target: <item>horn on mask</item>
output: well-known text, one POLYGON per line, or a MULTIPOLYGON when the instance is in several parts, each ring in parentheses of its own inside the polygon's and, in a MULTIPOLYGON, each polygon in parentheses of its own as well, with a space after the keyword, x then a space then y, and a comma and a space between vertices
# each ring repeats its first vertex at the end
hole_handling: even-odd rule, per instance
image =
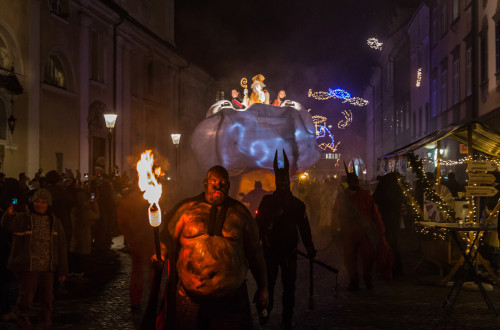
POLYGON ((279 168, 278 165, 278 151, 276 150, 273 164, 273 167, 275 174, 279 168))
POLYGON ((284 168, 288 174, 289 171, 289 163, 286 153, 284 149, 281 150, 283 150, 284 164, 284 168))
POLYGON ((344 161, 344 166, 346 175, 350 174, 349 173, 348 168, 345 163, 344 161))

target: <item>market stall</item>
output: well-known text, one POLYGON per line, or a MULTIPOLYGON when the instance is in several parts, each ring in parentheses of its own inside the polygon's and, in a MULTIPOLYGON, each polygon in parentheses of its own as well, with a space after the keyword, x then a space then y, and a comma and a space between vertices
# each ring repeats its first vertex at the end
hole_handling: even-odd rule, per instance
MULTIPOLYGON (((471 122, 464 125, 458 125, 432 134, 379 158, 379 167, 387 171, 397 171, 405 175, 411 171, 415 177, 413 186, 401 179, 400 183, 409 201, 411 212, 417 228, 422 239, 421 244, 425 259, 437 264, 452 266, 452 271, 445 276, 443 281, 449 281, 453 276, 458 264, 464 262, 459 254, 454 253, 449 236, 445 229, 430 230, 428 226, 418 226, 422 221, 430 221, 448 223, 458 223, 466 226, 473 223, 496 226, 498 211, 500 207, 499 198, 500 194, 496 188, 500 178, 497 171, 500 153, 500 133, 485 124, 478 122, 471 122), (451 164, 461 165, 462 175, 466 176, 467 184, 464 192, 456 196, 451 196, 450 191, 443 186, 442 173, 442 166, 447 166, 451 164), (441 145, 445 138, 457 141, 456 145, 465 156, 460 159, 444 160, 441 145), (432 166, 432 173, 428 167, 424 170, 424 164, 422 159, 415 155, 420 148, 420 155, 427 153, 431 157, 427 158, 427 164, 432 166), (493 205, 484 206, 487 198, 494 201, 493 205), (429 145, 434 150, 433 154, 424 148, 429 145), (442 242, 435 242, 441 238, 442 242)), ((496 282, 500 282, 488 261, 478 254, 477 263, 481 264, 496 282)), ((488 244, 495 244, 498 249, 498 236, 496 231, 489 231, 487 239, 488 244)), ((466 243, 471 239, 465 234, 461 237, 466 243)))

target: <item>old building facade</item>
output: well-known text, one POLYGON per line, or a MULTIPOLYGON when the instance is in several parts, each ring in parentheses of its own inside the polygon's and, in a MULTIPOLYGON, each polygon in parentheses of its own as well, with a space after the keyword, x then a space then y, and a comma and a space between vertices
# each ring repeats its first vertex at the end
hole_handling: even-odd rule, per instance
MULTIPOLYGON (((368 130, 372 137, 367 143, 367 151, 370 157, 369 171, 374 174, 395 170, 404 171, 405 161, 398 162, 395 157, 379 158, 431 135, 476 120, 488 123, 493 128, 500 129, 499 111, 500 91, 498 87, 498 76, 500 52, 499 35, 500 1, 444 0, 430 0, 420 2, 405 22, 399 25, 385 41, 387 45, 395 44, 399 47, 389 47, 382 52, 379 60, 380 66, 371 77, 371 83, 364 94, 370 99, 368 130), (408 56, 409 62, 397 63, 402 47, 406 47, 405 52, 408 56), (408 95, 409 107, 403 106, 399 99, 397 95, 408 95), (392 82, 388 93, 375 92, 384 87, 385 82, 392 82)), ((459 159, 467 156, 467 150, 457 142, 447 139, 438 147, 430 145, 427 150, 420 150, 419 157, 434 159, 437 151, 446 159, 459 159)))
MULTIPOLYGON (((177 54, 174 41, 174 0, 157 1, 141 0, 6 0, 0 2, 0 72, 4 77, 14 73, 25 91, 19 95, 0 85, 0 171, 14 177, 22 171, 31 176, 41 168, 45 171, 56 169, 61 172, 67 169, 78 170, 82 173, 92 173, 97 162, 104 159, 105 169, 109 173, 109 155, 118 172, 133 170, 141 151, 152 148, 161 158, 170 160, 172 171, 176 150, 170 137, 171 133, 181 133, 180 155, 188 146, 189 135, 196 123, 204 117, 213 92, 210 88, 213 78, 177 54), (102 115, 107 112, 117 113, 118 118, 110 136, 102 115), (12 134, 8 128, 8 118, 12 115, 17 119, 12 134)), ((184 161, 190 165, 188 153, 183 153, 177 166, 182 167, 184 161)))

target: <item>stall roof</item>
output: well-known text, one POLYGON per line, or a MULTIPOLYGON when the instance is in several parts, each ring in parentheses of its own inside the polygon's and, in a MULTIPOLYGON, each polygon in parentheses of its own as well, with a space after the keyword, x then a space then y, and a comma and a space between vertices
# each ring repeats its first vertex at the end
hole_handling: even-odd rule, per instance
POLYGON ((378 158, 386 158, 404 155, 410 152, 442 139, 446 137, 450 137, 458 141, 463 144, 468 144, 468 127, 472 126, 472 148, 490 156, 500 156, 500 132, 497 131, 482 123, 474 121, 464 125, 456 126, 450 128, 435 132, 404 147, 398 149, 378 158))

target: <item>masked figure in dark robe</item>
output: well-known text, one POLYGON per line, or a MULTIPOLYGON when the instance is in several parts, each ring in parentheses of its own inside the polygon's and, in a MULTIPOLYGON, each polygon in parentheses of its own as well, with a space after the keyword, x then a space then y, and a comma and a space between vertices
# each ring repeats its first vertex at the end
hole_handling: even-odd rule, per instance
POLYGON ((358 254, 361 258, 362 264, 362 275, 367 289, 373 289, 372 277, 373 267, 375 263, 377 255, 377 248, 380 242, 384 242, 384 248, 388 245, 384 237, 385 229, 381 216, 373 199, 369 192, 363 188, 359 186, 359 181, 355 172, 350 173, 344 163, 347 177, 347 188, 341 190, 337 196, 335 204, 335 210, 341 223, 341 234, 343 238, 344 258, 344 262, 349 278, 349 290, 354 291, 359 290, 358 259, 358 254))
POLYGON ((304 203, 292 195, 290 190, 289 163, 286 155, 283 149, 284 163, 284 168, 278 168, 278 152, 276 151, 274 162, 274 166, 276 189, 273 194, 264 196, 258 210, 256 217, 259 227, 268 274, 269 300, 268 313, 272 311, 274 299, 274 289, 279 269, 281 269, 281 276, 283 288, 282 302, 283 306, 282 319, 284 329, 291 329, 295 297, 295 286, 297 267, 297 255, 298 233, 300 233, 302 241, 310 257, 314 259, 316 252, 312 239, 311 231, 304 203))

